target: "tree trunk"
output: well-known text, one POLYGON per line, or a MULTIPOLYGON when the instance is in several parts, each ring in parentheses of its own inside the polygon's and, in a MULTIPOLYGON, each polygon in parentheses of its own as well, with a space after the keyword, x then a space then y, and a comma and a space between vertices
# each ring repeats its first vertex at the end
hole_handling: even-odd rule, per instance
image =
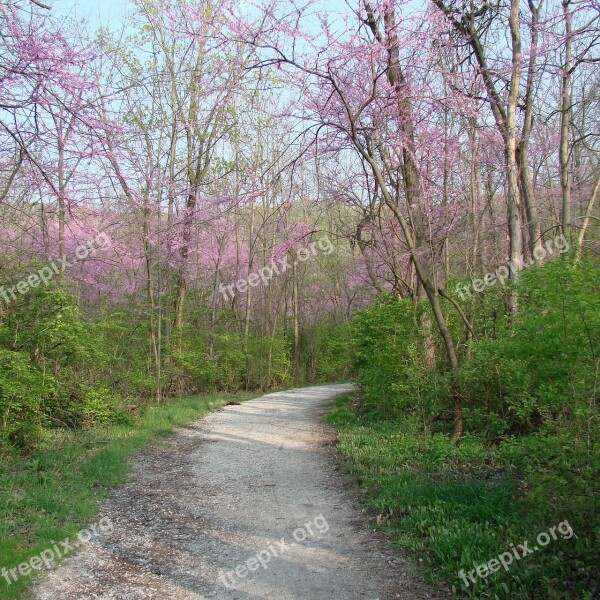
POLYGON ((571 225, 571 191, 570 168, 569 137, 572 110, 571 99, 571 75, 572 43, 571 39, 572 29, 572 17, 569 6, 571 0, 563 0, 562 5, 565 24, 565 56, 561 86, 561 106, 560 139, 559 157, 562 197, 562 218, 561 222, 563 234, 568 237, 571 225))
POLYGON ((528 163, 529 143, 533 125, 533 108, 539 29, 539 14, 544 0, 540 0, 536 7, 533 0, 528 0, 532 20, 531 25, 531 48, 527 73, 525 100, 525 111, 520 143, 518 147, 518 158, 522 196, 526 214, 529 243, 529 248, 532 258, 539 263, 543 262, 544 251, 536 199, 528 163))
POLYGON ((296 264, 295 261, 292 265, 293 304, 293 318, 294 336, 293 359, 294 381, 295 385, 300 383, 300 318, 299 295, 299 287, 296 264))
MULTIPOLYGON (((509 261, 514 266, 510 270, 510 280, 514 282, 518 277, 518 272, 523 263, 522 250, 523 250, 520 211, 519 168, 517 158, 516 113, 519 97, 519 89, 521 77, 521 41, 519 25, 519 0, 511 0, 511 10, 509 20, 512 45, 512 69, 506 115, 505 148, 505 158, 507 173, 508 196, 507 201, 509 244, 509 261)), ((515 293, 511 293, 509 297, 509 308, 514 315, 518 310, 518 301, 515 293)))
POLYGON ((578 239, 578 243, 576 251, 575 260, 579 261, 582 254, 584 241, 586 232, 589 226, 593 210, 594 204, 600 190, 600 174, 599 172, 594 186, 588 200, 586 211, 578 239))

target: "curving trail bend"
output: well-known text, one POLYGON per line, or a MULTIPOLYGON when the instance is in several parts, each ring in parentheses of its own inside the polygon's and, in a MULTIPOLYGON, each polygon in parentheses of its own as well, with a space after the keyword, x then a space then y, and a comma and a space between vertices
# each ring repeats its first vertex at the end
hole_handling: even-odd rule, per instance
POLYGON ((365 523, 366 515, 359 509, 355 491, 336 464, 332 430, 321 421, 323 403, 353 388, 349 384, 298 389, 265 395, 259 399, 221 409, 189 427, 178 430, 166 448, 148 448, 133 460, 133 481, 117 490, 104 505, 99 519, 108 516, 115 530, 90 542, 39 582, 33 594, 37 600, 113 599, 334 600, 375 600, 443 598, 441 591, 434 591, 412 573, 410 561, 384 551, 385 541, 365 523))

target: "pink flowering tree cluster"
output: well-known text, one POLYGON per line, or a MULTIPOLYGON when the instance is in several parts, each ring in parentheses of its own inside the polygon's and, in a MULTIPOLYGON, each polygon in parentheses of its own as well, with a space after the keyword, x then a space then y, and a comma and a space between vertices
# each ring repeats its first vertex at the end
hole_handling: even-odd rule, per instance
MULTIPOLYGON (((541 251, 550 235, 575 235, 578 248, 595 243, 590 237, 598 191, 597 124, 597 17, 591 3, 509 1, 477 8, 439 0, 417 6, 400 0, 364 0, 332 7, 318 0, 241 4, 224 0, 138 0, 121 31, 103 29, 93 36, 37 1, 11 0, 0 7, 2 58, 0 77, 0 206, 3 216, 2 254, 7 266, 72 254, 79 245, 103 232, 111 243, 59 278, 87 308, 132 306, 141 329, 146 371, 164 393, 184 393, 186 377, 165 375, 201 361, 218 373, 227 355, 236 366, 248 358, 254 338, 260 339, 269 374, 274 371, 273 343, 290 349, 293 372, 299 378, 304 332, 324 321, 346 321, 375 294, 390 293, 428 308, 418 313, 427 369, 446 364, 451 378, 459 371, 461 336, 449 323, 459 321, 467 340, 474 335, 474 317, 447 288, 452 279, 479 274, 503 261, 544 260, 541 251), (262 285, 233 285, 283 259, 292 261, 290 269, 262 285), (300 264, 296 254, 323 236, 332 241, 337 252, 300 264)), ((454 387, 454 441, 464 430, 460 395, 454 387)), ((511 296, 511 312, 518 314, 516 298, 511 296)))

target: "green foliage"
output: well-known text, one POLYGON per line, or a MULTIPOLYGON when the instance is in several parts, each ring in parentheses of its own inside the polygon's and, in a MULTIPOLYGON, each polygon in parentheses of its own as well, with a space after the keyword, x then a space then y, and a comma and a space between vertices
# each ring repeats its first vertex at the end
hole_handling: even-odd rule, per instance
POLYGON ((363 390, 363 409, 376 417, 393 418, 406 414, 432 415, 436 413, 444 403, 448 395, 448 375, 442 371, 432 371, 427 368, 427 361, 422 341, 423 333, 419 324, 422 307, 415 308, 411 301, 398 299, 391 295, 379 297, 372 307, 358 315, 354 321, 354 333, 356 348, 356 368, 358 372, 358 380, 363 390))
MULTIPOLYGON (((596 483, 600 478, 599 422, 598 405, 600 385, 600 263, 586 256, 578 263, 562 258, 522 272, 515 287, 492 287, 463 299, 463 310, 474 325, 475 339, 465 338, 463 321, 449 303, 443 305, 455 340, 460 340, 461 363, 457 379, 458 390, 463 400, 466 434, 458 447, 451 445, 448 434, 453 403, 441 364, 428 364, 424 351, 421 311, 428 308, 385 296, 355 318, 354 331, 362 398, 339 402, 329 419, 339 427, 339 446, 369 492, 368 503, 388 519, 388 527, 398 545, 422 558, 431 578, 449 580, 457 594, 480 598, 587 598, 600 581, 598 546, 600 535, 600 507, 596 483), (529 540, 567 519, 578 537, 560 539, 531 556, 467 589, 457 574, 498 556, 511 544, 529 540), (517 294, 519 309, 516 317, 507 311, 509 293, 517 294)), ((440 336, 434 331, 434 347, 443 352, 440 336)))
POLYGON ((109 386, 111 370, 107 352, 102 349, 106 343, 91 324, 86 323, 73 298, 67 291, 54 285, 32 289, 28 294, 21 296, 9 306, 5 319, 0 326, 0 411, 3 426, 0 436, 0 452, 15 449, 32 449, 47 427, 91 427, 97 424, 122 421, 126 415, 118 406, 122 397, 109 386))
POLYGON ((83 429, 90 429, 97 426, 113 423, 125 423, 129 421, 126 411, 119 408, 119 398, 115 396, 109 388, 104 387, 80 385, 80 396, 74 404, 74 415, 78 426, 83 429))
POLYGON ((272 338, 253 337, 248 340, 246 352, 246 369, 249 389, 268 389, 284 387, 292 383, 292 361, 288 346, 283 335, 272 338))
POLYGON ((44 404, 55 393, 56 383, 53 377, 42 374, 32 367, 30 359, 25 353, 6 350, 0 348, 0 418, 1 422, 0 437, 0 446, 9 447, 16 446, 22 448, 30 447, 35 442, 39 428, 44 424, 44 404))
POLYGON ((215 335, 213 354, 209 356, 208 347, 201 340, 182 352, 173 355, 178 370, 178 376, 186 379, 194 390, 217 390, 234 392, 244 388, 253 389, 266 389, 282 387, 291 381, 291 361, 283 338, 272 338, 249 337, 247 341, 238 336, 224 333, 215 335))
MULTIPOLYGON (((339 322, 332 319, 326 319, 319 323, 304 327, 301 331, 300 340, 300 353, 301 363, 299 369, 299 378, 296 384, 319 382, 329 383, 353 380, 355 375, 353 364, 354 343, 352 321, 343 321, 339 322)), ((294 340, 292 331, 288 331, 286 339, 287 347, 286 355, 292 358, 294 340)), ((289 360, 289 368, 293 370, 292 360, 289 360)))
MULTIPOLYGON (((491 288, 466 300, 464 308, 474 321, 476 338, 465 346, 458 376, 459 392, 463 399, 467 428, 474 432, 483 432, 495 442, 510 434, 520 435, 534 432, 547 423, 565 420, 575 423, 580 430, 587 430, 592 420, 597 427, 597 402, 600 386, 600 268, 597 261, 586 258, 576 264, 567 260, 556 260, 523 272, 514 292, 518 295, 520 308, 516 317, 506 313, 505 295, 513 290, 491 288)), ((386 418, 418 414, 426 428, 444 425, 452 411, 449 379, 445 369, 445 358, 437 351, 438 364, 430 365, 424 349, 423 311, 429 310, 425 303, 415 307, 411 301, 398 299, 390 295, 381 297, 367 310, 359 314, 354 321, 356 364, 363 393, 363 411, 386 418)), ((450 325, 457 340, 461 322, 453 308, 448 308, 450 325)), ((434 348, 441 348, 440 337, 433 328, 434 348)))
POLYGON ((80 370, 79 376, 85 378, 87 384, 96 384, 108 387, 124 398, 135 398, 137 402, 152 398, 155 394, 158 381, 156 375, 148 370, 148 355, 150 351, 148 347, 149 329, 145 321, 135 317, 136 307, 132 304, 126 304, 120 307, 100 310, 95 315, 86 315, 86 330, 89 337, 93 342, 94 364, 82 365, 83 374, 80 370))
MULTIPOLYGON (((122 406, 135 416, 147 404, 155 401, 159 384, 163 397, 219 390, 233 392, 243 389, 269 389, 286 387, 293 381, 292 354, 289 331, 281 328, 267 335, 251 327, 247 338, 241 330, 235 315, 229 309, 219 316, 212 340, 209 332, 211 313, 199 291, 191 293, 183 332, 173 331, 169 340, 163 340, 160 378, 154 360, 147 310, 131 299, 118 306, 97 302, 93 312, 84 313, 69 290, 55 281, 18 296, 4 312, 0 324, 0 416, 3 425, 0 434, 0 454, 33 449, 46 428, 91 428, 110 423, 119 423, 131 416, 122 406)), ((306 356, 310 356, 304 375, 306 381, 338 379, 347 364, 347 348, 350 344, 348 329, 332 323, 322 326, 313 342, 310 329, 304 333, 306 356)), ((23 270, 36 269, 40 265, 24 265, 23 270)))
POLYGON ((471 354, 463 363, 461 374, 462 390, 468 407, 485 411, 502 420, 509 431, 519 433, 534 431, 545 422, 564 419, 578 421, 584 428, 587 417, 596 418, 588 410, 597 404, 600 350, 600 267, 588 259, 576 265, 566 260, 557 260, 523 273, 517 288, 520 310, 516 318, 502 317, 494 337, 481 337, 472 345, 471 354))
POLYGON ((453 445, 446 434, 424 435, 413 422, 400 419, 387 421, 362 418, 351 406, 357 406, 356 397, 347 396, 337 399, 327 419, 338 427, 338 448, 349 460, 348 467, 365 488, 367 505, 380 515, 379 519, 397 547, 408 550, 421 561, 430 580, 450 582, 457 596, 506 599, 584 598, 598 575, 598 499, 593 497, 594 482, 599 478, 600 461, 596 450, 593 460, 570 430, 558 435, 533 436, 507 440, 498 448, 490 447, 485 437, 467 434, 459 446, 453 445), (570 539, 559 537, 544 548, 485 579, 466 589, 458 573, 462 569, 469 571, 527 540, 534 547, 537 535, 567 520, 577 536, 570 539))
POLYGON ((30 291, 27 295, 21 296, 11 305, 8 315, 0 328, 0 346, 28 353, 38 364, 43 362, 48 366, 54 366, 58 370, 78 360, 88 359, 91 355, 92 342, 86 334, 85 325, 75 304, 74 298, 61 288, 49 287, 40 287, 30 291))
MULTIPOLYGON (((351 321, 337 324, 333 323, 323 323, 310 329, 306 334, 305 338, 310 341, 311 352, 305 352, 305 360, 310 362, 306 366, 309 380, 315 380, 325 382, 346 381, 355 375, 352 363, 354 349, 353 338, 353 329, 351 321)), ((305 346, 310 342, 306 341, 305 346)))
POLYGON ((175 361, 184 377, 191 377, 195 381, 191 384, 197 388, 199 387, 210 390, 220 389, 225 390, 236 390, 242 388, 245 359, 243 351, 240 344, 240 340, 232 336, 219 335, 215 341, 215 349, 212 358, 208 353, 208 348, 205 344, 188 347, 185 351, 172 355, 175 361))

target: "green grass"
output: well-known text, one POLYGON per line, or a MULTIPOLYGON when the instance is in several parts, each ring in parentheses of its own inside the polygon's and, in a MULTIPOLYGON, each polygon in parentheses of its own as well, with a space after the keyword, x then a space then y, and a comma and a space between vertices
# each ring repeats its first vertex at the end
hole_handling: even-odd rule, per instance
POLYGON ((347 459, 348 468, 366 490, 366 504, 383 517, 385 529, 396 548, 408 551, 424 569, 425 576, 432 582, 448 582, 457 597, 526 599, 531 598, 591 598, 598 572, 599 505, 593 492, 598 476, 598 456, 590 457, 583 440, 575 440, 571 432, 508 441, 499 447, 492 447, 482 438, 466 435, 457 449, 444 434, 422 435, 418 426, 406 420, 393 422, 362 417, 351 405, 352 395, 339 397, 332 405, 327 420, 338 428, 338 448, 347 459), (565 540, 561 534, 546 546, 492 575, 466 588, 458 574, 461 569, 469 571, 525 541, 534 547, 538 534, 566 520, 577 535, 565 540))
MULTIPOLYGON (((75 538, 77 533, 97 515, 101 500, 105 498, 112 488, 127 481, 129 471, 128 460, 131 455, 145 446, 160 443, 171 434, 175 428, 192 422, 232 400, 241 401, 253 398, 258 394, 239 394, 234 396, 220 395, 195 397, 169 401, 158 407, 149 408, 136 423, 78 432, 48 431, 43 446, 25 458, 13 459, 0 465, 0 501, 3 507, 0 522, 0 568, 13 568, 52 547, 53 543, 75 538)), ((26 598, 32 576, 23 576, 9 586, 4 578, 0 578, 0 599, 26 598)))

